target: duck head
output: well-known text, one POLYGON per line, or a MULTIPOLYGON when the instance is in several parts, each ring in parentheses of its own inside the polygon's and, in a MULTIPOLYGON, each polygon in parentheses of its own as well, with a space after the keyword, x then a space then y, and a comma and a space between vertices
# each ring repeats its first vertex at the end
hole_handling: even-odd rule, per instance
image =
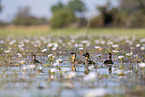
POLYGON ((36 55, 33 55, 33 60, 36 60, 36 55))
POLYGON ((110 52, 108 56, 109 60, 112 60, 112 54, 110 52))
POLYGON ((90 53, 84 53, 83 56, 85 56, 85 59, 88 60, 90 55, 88 54, 90 53))

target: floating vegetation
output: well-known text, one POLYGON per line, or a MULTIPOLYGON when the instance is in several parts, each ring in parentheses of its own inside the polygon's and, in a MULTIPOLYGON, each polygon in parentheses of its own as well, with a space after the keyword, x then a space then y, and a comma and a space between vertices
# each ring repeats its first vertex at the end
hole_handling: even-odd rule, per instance
POLYGON ((26 37, 15 39, 11 37, 8 37, 0 40, 0 88, 0 96, 21 96, 38 97, 42 96, 45 97, 64 97, 68 96, 75 97, 97 97, 95 96, 112 97, 115 95, 120 97, 127 96, 131 97, 133 95, 142 97, 144 96, 145 84, 145 38, 127 37, 122 37, 108 36, 110 35, 105 36, 101 35, 97 36, 90 35, 86 36, 78 35, 73 35, 69 36, 63 36, 57 37, 53 36, 37 37, 26 37), (111 63, 104 62, 109 58, 111 59, 111 63), (108 52, 110 56, 112 57, 108 56, 108 52))

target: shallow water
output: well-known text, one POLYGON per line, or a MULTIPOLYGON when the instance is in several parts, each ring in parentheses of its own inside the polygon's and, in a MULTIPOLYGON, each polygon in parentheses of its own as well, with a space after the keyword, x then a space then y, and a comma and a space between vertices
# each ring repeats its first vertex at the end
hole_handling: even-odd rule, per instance
POLYGON ((135 92, 139 93, 137 96, 141 94, 140 91, 144 94, 145 86, 145 73, 144 68, 142 69, 137 66, 136 59, 140 60, 144 62, 144 57, 145 59, 144 52, 145 50, 140 50, 141 46, 144 47, 145 45, 145 41, 141 43, 139 39, 134 40, 133 42, 132 39, 125 39, 123 36, 119 41, 118 37, 96 36, 98 37, 92 36, 91 38, 78 36, 78 39, 75 35, 75 37, 64 37, 60 38, 63 42, 59 42, 56 38, 45 37, 46 44, 43 40, 39 39, 33 39, 35 38, 30 39, 28 43, 24 42, 24 40, 19 40, 15 43, 10 45, 11 38, 8 40, 5 39, 5 43, 0 45, 1 46, 0 53, 0 66, 1 64, 0 71, 0 97, 12 97, 10 96, 19 97, 69 97, 84 97, 109 96, 114 97, 114 95, 119 96, 126 96, 130 93, 135 92), (86 72, 89 74, 86 74, 84 65, 82 64, 77 65, 76 68, 77 71, 72 71, 70 57, 69 55, 72 50, 77 52, 77 59, 81 59, 85 60, 85 57, 82 58, 79 49, 81 47, 83 47, 85 53, 87 49, 90 54, 92 60, 95 61, 98 66, 104 66, 99 68, 95 69, 91 67, 90 72, 86 72), (118 50, 118 54, 113 52, 113 61, 114 63, 112 67, 112 71, 113 72, 109 73, 108 68, 103 65, 103 61, 107 59, 107 53, 113 50, 118 50), (59 63, 59 68, 54 66, 50 65, 51 63, 47 56, 52 53, 56 58, 51 62, 55 63, 57 59, 61 58, 63 61, 61 65, 59 63), (32 60, 32 53, 36 54, 37 58, 43 64, 31 64, 32 60), (119 54, 124 56, 123 62, 124 60, 123 66, 124 66, 123 70, 119 70, 120 66, 121 66, 121 62, 118 58, 119 54), (133 55, 137 55, 138 57, 131 56, 132 62, 128 61, 129 57, 124 55, 129 52, 133 53, 133 55), (113 48, 111 45, 113 44, 106 44, 110 41, 112 41, 120 46, 117 48, 113 48), (22 57, 18 57, 17 52, 22 53, 22 57), (52 50, 53 46, 58 46, 56 50, 52 50), (4 53, 4 51, 10 49, 10 53, 4 53), (96 46, 100 46, 101 50, 94 48, 96 46), (42 52, 41 50, 47 48, 47 52, 42 52), (96 38, 100 42, 98 43, 95 42, 96 38), (135 46, 140 42, 140 47, 135 46), (19 62, 23 60, 25 62, 24 64, 19 62), (18 46, 23 44, 22 49, 18 46), (51 44, 54 44, 50 47, 46 47, 51 44), (82 43, 82 41, 87 41, 86 43, 82 43), (132 44, 129 44, 128 41, 132 42, 132 44), (40 67, 43 67, 43 69, 39 70, 40 67), (75 40, 75 42, 71 42, 71 40, 75 40), (134 49, 130 49, 130 47, 134 47, 134 49), (40 45, 35 47, 34 45, 40 45), (96 56, 100 54, 102 56, 96 56), (132 64, 130 69, 130 63, 132 64), (137 67, 138 71, 135 71, 137 67), (101 42, 104 41, 105 43, 101 42), (22 43, 19 42, 22 41, 22 43))
MULTIPOLYGON (((1 67, 0 70, 0 96, 11 97, 9 96, 22 97, 41 97, 39 96, 48 97, 67 97, 65 96, 76 97, 100 96, 104 96, 107 94, 112 94, 110 95, 117 94, 125 94, 126 89, 129 90, 133 90, 136 86, 141 85, 142 80, 138 72, 138 78, 133 77, 135 74, 133 70, 133 72, 125 71, 124 70, 125 74, 124 76, 118 76, 117 72, 118 68, 119 67, 113 67, 112 69, 112 73, 109 73, 107 68, 101 68, 90 70, 90 72, 95 72, 96 76, 95 80, 91 81, 84 81, 83 77, 84 78, 87 74, 84 74, 85 69, 83 65, 79 65, 77 69, 76 76, 70 79, 67 79, 61 76, 62 73, 64 75, 71 71, 71 69, 70 64, 62 64, 62 70, 58 71, 57 69, 58 68, 54 67, 57 71, 54 73, 50 73, 49 71, 49 67, 42 66, 43 68, 43 72, 38 74, 38 70, 34 71, 33 69, 24 71, 23 69, 23 65, 21 66, 14 66, 9 68, 1 67), (134 84, 137 83, 139 84, 134 84)), ((100 66, 103 63, 99 63, 100 66)), ((144 86, 141 88, 145 88, 144 86)))

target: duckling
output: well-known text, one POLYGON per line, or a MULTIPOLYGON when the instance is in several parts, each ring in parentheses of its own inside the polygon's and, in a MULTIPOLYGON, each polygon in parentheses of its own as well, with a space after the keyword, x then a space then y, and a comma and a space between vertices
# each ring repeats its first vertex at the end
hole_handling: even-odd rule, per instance
POLYGON ((95 63, 94 61, 90 60, 90 54, 87 52, 82 55, 85 56, 85 63, 84 61, 85 67, 85 72, 89 73, 87 72, 91 71, 88 69, 88 65, 92 65, 93 63, 94 67, 95 68, 96 68, 95 63))
POLYGON ((38 63, 42 63, 40 62, 37 60, 36 59, 36 55, 33 55, 33 60, 32 62, 33 64, 38 63))
POLYGON ((88 65, 93 64, 94 64, 96 63, 88 58, 90 58, 90 54, 87 52, 82 55, 85 56, 85 61, 86 61, 88 65))
POLYGON ((108 67, 109 71, 110 74, 112 71, 112 65, 113 63, 112 58, 112 54, 110 52, 108 56, 109 59, 104 61, 104 63, 102 64, 104 64, 108 67))
POLYGON ((71 58, 72 68, 73 71, 76 71, 75 65, 78 64, 80 64, 84 62, 81 60, 76 60, 76 53, 74 52, 69 53, 71 54, 71 58))
POLYGON ((110 52, 108 56, 109 59, 104 61, 103 65, 104 64, 113 64, 112 58, 112 54, 110 52))
POLYGON ((69 53, 71 54, 71 62, 75 62, 76 64, 80 64, 84 62, 81 60, 76 60, 76 53, 74 52, 69 53))

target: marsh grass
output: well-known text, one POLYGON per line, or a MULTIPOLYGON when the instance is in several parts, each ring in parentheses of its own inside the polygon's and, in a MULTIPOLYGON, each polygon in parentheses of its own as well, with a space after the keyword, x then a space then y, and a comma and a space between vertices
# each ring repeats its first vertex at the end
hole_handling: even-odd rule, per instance
MULTIPOLYGON (((20 27, 12 26, 0 28, 0 42, 1 40, 0 48, 1 46, 0 53, 1 53, 0 60, 0 66, 1 64, 0 73, 0 81, 2 88, 0 88, 0 97, 6 94, 15 96, 26 95, 30 93, 33 96, 30 92, 31 89, 38 96, 55 95, 51 97, 59 97, 67 89, 77 90, 72 92, 77 94, 74 95, 80 95, 80 97, 83 97, 85 90, 91 90, 87 93, 91 93, 99 90, 94 88, 105 88, 103 93, 104 97, 122 97, 126 96, 131 97, 134 92, 138 97, 138 93, 136 93, 136 89, 140 96, 144 95, 141 91, 144 90, 144 80, 141 75, 141 71, 139 67, 138 72, 134 73, 134 68, 132 72, 128 71, 129 69, 130 63, 125 55, 126 53, 130 52, 130 47, 134 47, 133 54, 138 55, 138 58, 136 56, 136 60, 140 59, 140 61, 145 58, 144 54, 144 50, 140 50, 140 46, 145 47, 144 46, 144 42, 140 42, 140 38, 145 38, 145 29, 118 29, 112 28, 86 29, 85 28, 81 29, 72 28, 70 29, 52 29, 46 26, 36 26, 26 27, 18 26, 20 27), (71 50, 75 50, 81 60, 81 53, 79 49, 82 46, 78 46, 74 49, 75 43, 83 45, 84 52, 86 48, 89 53, 90 51, 91 58, 97 63, 96 69, 92 70, 90 69, 91 72, 94 72, 92 77, 88 76, 86 81, 82 80, 87 76, 84 73, 85 69, 83 64, 77 67, 79 72, 75 72, 75 73, 71 71, 71 59, 69 55, 71 50), (97 67, 102 65, 104 60, 107 58, 107 53, 112 50, 117 50, 117 53, 113 53, 114 57, 115 70, 113 70, 112 74, 108 74, 108 70, 106 67, 100 68, 97 67), (124 65, 123 76, 119 74, 118 70, 121 64, 120 60, 118 60, 119 55, 124 55, 124 65), (43 64, 34 64, 31 65, 32 59, 32 55, 33 53, 37 55, 37 59, 43 64), (57 62, 60 57, 63 61, 60 66, 55 66, 51 67, 53 63, 57 62), (119 45, 119 47, 115 49, 110 44, 107 43, 112 42, 119 45), (36 89, 40 89, 44 91, 47 90, 47 91, 40 94, 42 92, 35 92, 36 89), (47 56, 51 54, 56 57, 52 60, 47 56), (9 88, 11 89, 10 93, 2 92, 9 88), (141 45, 138 47, 135 45, 139 43, 141 45), (53 50, 54 45, 55 46, 59 47, 53 50), (101 47, 96 50, 95 46, 101 47), (110 89, 109 93, 108 93, 106 88, 110 89), (98 44, 94 41, 98 40, 99 42, 98 44), (47 50, 43 52, 41 51, 47 48, 47 50), (136 87, 140 88, 141 90, 137 90, 136 87), (75 37, 71 37, 71 35, 76 35, 75 37), (15 91, 12 94, 12 88, 15 91), (62 42, 58 41, 60 38, 62 42), (26 70, 25 65, 28 66, 26 70), (61 37, 65 35, 67 37, 61 37), (129 36, 126 38, 123 36, 129 36), (133 37, 131 36, 135 36, 135 40, 133 37), (17 55, 23 55, 20 57, 17 55), (23 92, 24 89, 27 92, 23 92), (19 92, 16 90, 20 89, 19 92), (125 92, 128 90, 130 92, 125 92), (86 44, 89 43, 89 46, 86 44), (39 68, 42 66, 42 69, 39 68), (90 84, 87 82, 90 81, 90 84), (48 37, 50 40, 49 42, 48 37), (25 41, 28 40, 28 42, 25 41)), ((137 65, 133 60, 132 66, 137 65)))
POLYGON ((31 36, 45 36, 43 35, 57 36, 57 37, 65 35, 65 36, 74 35, 81 35, 85 37, 85 36, 92 35, 98 36, 100 35, 104 35, 121 36, 128 36, 130 37, 135 36, 141 38, 145 37, 145 28, 137 29, 132 29, 116 28, 104 28, 90 29, 86 30, 85 28, 77 29, 79 28, 67 28, 57 29, 53 29, 48 26, 8 26, 6 27, 0 28, 0 35, 1 39, 3 37, 9 36, 14 37, 22 37, 26 36, 24 37, 31 36))

